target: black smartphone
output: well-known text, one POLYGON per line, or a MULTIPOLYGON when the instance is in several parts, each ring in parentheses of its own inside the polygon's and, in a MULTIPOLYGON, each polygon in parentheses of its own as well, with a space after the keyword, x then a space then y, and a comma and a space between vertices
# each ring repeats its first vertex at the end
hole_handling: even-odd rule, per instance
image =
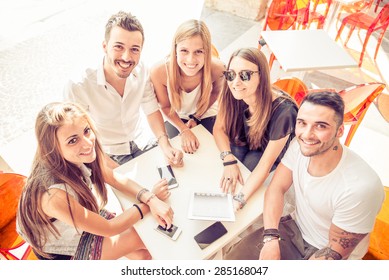
POLYGON ((158 166, 158 171, 161 178, 166 178, 166 179, 168 182, 168 188, 171 189, 177 187, 178 187, 178 183, 176 179, 172 169, 170 165, 166 165, 164 166, 158 166))
POLYGON ((220 221, 218 221, 208 227, 196 235, 194 238, 197 243, 201 249, 205 249, 207 247, 216 240, 223 236, 223 235, 227 233, 227 229, 224 226, 220 221))

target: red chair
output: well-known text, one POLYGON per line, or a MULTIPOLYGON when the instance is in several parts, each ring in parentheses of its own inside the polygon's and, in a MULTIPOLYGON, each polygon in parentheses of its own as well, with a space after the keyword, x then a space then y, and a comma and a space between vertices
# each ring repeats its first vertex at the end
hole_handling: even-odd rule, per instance
POLYGON ((24 185, 26 181, 26 177, 25 176, 13 173, 0 173, 0 194, 1 200, 0 213, 1 211, 0 220, 0 255, 9 260, 14 260, 37 259, 37 258, 33 252, 31 246, 20 237, 16 231, 16 214, 18 202, 24 185))
POLYGON ((349 33, 346 40, 344 44, 346 46, 348 42, 351 35, 355 28, 363 29, 367 31, 359 61, 359 68, 362 64, 364 55, 368 41, 372 33, 376 31, 381 31, 377 44, 374 56, 374 60, 376 59, 378 51, 383 39, 386 30, 387 30, 389 23, 389 3, 384 6, 380 12, 375 18, 371 16, 366 13, 361 12, 349 15, 344 18, 340 27, 337 34, 335 41, 339 39, 343 30, 346 25, 349 25, 350 27, 349 33))
POLYGON ((345 145, 349 146, 352 139, 363 119, 370 105, 382 92, 385 88, 385 84, 377 82, 362 84, 350 87, 340 91, 339 94, 344 99, 345 105, 344 124, 351 125, 345 140, 345 145))
POLYGON ((376 13, 380 4, 380 2, 383 0, 377 0, 376 3, 375 9, 374 12, 376 13))

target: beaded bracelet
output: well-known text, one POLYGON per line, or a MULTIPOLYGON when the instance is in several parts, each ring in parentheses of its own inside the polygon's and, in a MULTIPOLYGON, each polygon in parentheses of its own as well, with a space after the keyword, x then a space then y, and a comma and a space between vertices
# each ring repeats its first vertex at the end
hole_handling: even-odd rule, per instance
POLYGON ((142 220, 143 218, 143 214, 140 208, 137 204, 133 204, 134 207, 136 207, 141 217, 142 220))

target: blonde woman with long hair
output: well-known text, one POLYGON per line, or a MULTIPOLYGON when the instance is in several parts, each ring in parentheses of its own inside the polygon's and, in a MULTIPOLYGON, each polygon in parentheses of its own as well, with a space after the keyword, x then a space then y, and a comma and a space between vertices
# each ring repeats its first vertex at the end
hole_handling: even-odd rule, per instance
POLYGON ((111 170, 104 161, 105 157, 100 144, 96 136, 96 131, 91 119, 83 109, 74 103, 49 103, 38 114, 35 127, 38 146, 30 175, 25 186, 19 203, 17 217, 17 228, 19 233, 32 247, 39 259, 117 259, 121 257, 127 257, 131 259, 151 259, 150 254, 132 226, 150 211, 160 224, 170 226, 173 216, 173 210, 163 201, 169 196, 166 179, 156 183, 153 190, 156 194, 148 191, 135 182, 111 170), (107 202, 107 191, 105 183, 138 200, 133 206, 117 216, 104 209, 107 202))
POLYGON ((213 127, 218 109, 216 102, 222 87, 223 81, 222 73, 225 68, 223 63, 217 58, 212 55, 212 51, 211 36, 208 28, 204 22, 195 19, 186 21, 179 26, 173 38, 170 55, 153 66, 151 70, 151 80, 153 84, 159 104, 167 120, 165 124, 168 135, 171 138, 179 134, 181 137, 181 146, 185 153, 194 153, 198 148, 200 143, 190 129, 201 123, 206 129, 212 133, 213 127))
POLYGON ((214 128, 214 138, 221 153, 220 157, 223 161, 224 169, 220 184, 223 191, 234 193, 238 181, 243 187, 239 193, 234 196, 236 209, 242 208, 251 195, 261 186, 270 173, 277 166, 281 159, 294 135, 294 130, 297 113, 297 106, 289 95, 271 86, 269 68, 266 58, 262 52, 255 48, 243 48, 235 51, 231 56, 224 74, 226 81, 219 100, 219 111, 214 128), (252 172, 244 183, 237 161, 240 161, 252 172))

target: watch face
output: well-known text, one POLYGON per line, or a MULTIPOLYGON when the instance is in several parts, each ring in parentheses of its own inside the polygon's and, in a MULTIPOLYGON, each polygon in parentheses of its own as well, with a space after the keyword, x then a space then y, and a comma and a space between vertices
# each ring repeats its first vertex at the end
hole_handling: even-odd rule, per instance
POLYGON ((221 159, 224 160, 224 158, 228 155, 232 153, 231 151, 225 151, 221 153, 220 156, 221 159))

